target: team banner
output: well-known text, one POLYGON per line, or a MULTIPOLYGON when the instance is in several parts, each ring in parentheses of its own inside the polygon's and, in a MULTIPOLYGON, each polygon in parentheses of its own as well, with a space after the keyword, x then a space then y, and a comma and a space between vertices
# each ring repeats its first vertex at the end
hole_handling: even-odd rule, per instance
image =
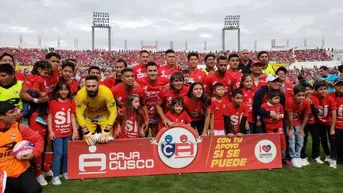
POLYGON ((69 179, 101 178, 127 176, 138 176, 181 173, 206 172, 264 169, 277 168, 282 168, 280 145, 280 134, 248 135, 241 137, 228 138, 227 136, 200 136, 191 128, 186 125, 180 124, 171 129, 163 128, 155 138, 129 139, 114 140, 106 144, 98 144, 95 146, 88 146, 84 141, 70 141, 68 145, 68 175, 69 179))

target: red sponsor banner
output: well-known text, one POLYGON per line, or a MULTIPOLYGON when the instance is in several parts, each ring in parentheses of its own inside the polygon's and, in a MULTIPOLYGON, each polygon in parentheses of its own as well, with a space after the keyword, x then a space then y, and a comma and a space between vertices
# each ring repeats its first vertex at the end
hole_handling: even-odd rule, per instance
POLYGON ((239 137, 228 138, 227 136, 200 136, 191 128, 185 125, 180 125, 171 129, 162 129, 155 138, 129 139, 115 140, 111 141, 107 144, 98 144, 95 146, 88 146, 84 141, 70 141, 68 145, 68 175, 69 179, 101 178, 127 176, 136 176, 166 174, 182 173, 205 172, 231 171, 238 170, 250 170, 276 168, 282 168, 280 144, 280 134, 246 135, 239 137))

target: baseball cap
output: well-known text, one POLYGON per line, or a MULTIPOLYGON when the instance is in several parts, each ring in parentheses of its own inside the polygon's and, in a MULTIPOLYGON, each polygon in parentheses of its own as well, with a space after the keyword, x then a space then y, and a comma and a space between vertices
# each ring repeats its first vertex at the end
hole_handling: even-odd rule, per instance
POLYGON ((335 85, 341 82, 343 83, 343 79, 341 78, 336 78, 333 83, 335 85))
POLYGON ((258 65, 264 66, 264 64, 260 61, 256 60, 252 62, 251 66, 258 65))
POLYGON ((278 79, 279 79, 279 77, 275 75, 269 75, 266 79, 267 82, 272 82, 278 79))

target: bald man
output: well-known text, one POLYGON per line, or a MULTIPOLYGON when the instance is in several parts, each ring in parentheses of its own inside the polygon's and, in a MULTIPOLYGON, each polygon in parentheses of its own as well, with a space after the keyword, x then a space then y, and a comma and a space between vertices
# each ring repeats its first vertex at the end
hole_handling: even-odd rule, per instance
POLYGON ((251 67, 252 61, 249 57, 249 53, 251 53, 246 49, 245 49, 241 51, 240 56, 240 63, 238 68, 240 69, 243 74, 251 74, 251 67))

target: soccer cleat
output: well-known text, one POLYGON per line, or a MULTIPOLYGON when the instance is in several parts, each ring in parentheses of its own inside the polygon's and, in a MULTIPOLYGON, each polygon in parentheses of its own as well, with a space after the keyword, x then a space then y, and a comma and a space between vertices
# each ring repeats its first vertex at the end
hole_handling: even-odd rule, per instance
POLYGON ((300 159, 300 164, 301 162, 302 166, 307 166, 311 164, 309 163, 307 158, 302 158, 304 159, 300 159))
POLYGON ((7 175, 6 171, 2 170, 0 170, 0 193, 4 193, 4 192, 6 188, 7 179, 7 175))
POLYGON ((332 160, 330 156, 326 156, 325 160, 323 161, 326 162, 331 163, 332 160))
POLYGON ((39 117, 37 117, 36 120, 36 122, 46 126, 47 124, 47 123, 43 118, 39 117))
POLYGON ((43 176, 44 175, 39 175, 36 179, 41 186, 45 186, 49 184, 48 183, 43 176))
POLYGON ((321 157, 318 157, 314 159, 315 162, 319 164, 324 164, 324 162, 319 158, 321 157))
POLYGON ((329 167, 332 168, 336 169, 337 167, 337 161, 336 160, 332 160, 330 163, 329 167))
POLYGON ((63 176, 65 180, 68 180, 68 176, 67 173, 64 173, 63 176))
POLYGON ((47 172, 43 172, 42 176, 43 174, 43 177, 52 177, 53 175, 53 174, 52 170, 51 170, 47 172))
POLYGON ((58 177, 53 177, 51 182, 52 182, 53 185, 61 185, 62 184, 59 177, 57 176, 58 177))
POLYGON ((298 158, 293 158, 291 162, 292 162, 293 166, 293 167, 300 168, 302 167, 301 163, 300 163, 298 158))

